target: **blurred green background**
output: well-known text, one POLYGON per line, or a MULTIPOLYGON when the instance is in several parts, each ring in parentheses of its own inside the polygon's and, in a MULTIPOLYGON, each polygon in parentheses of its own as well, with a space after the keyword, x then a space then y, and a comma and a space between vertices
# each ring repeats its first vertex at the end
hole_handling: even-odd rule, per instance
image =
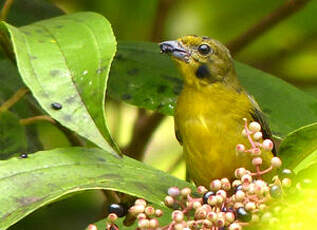
MULTIPOLYGON (((283 0, 246 0, 242 1, 232 0, 105 0, 53 0, 49 2, 55 5, 67 13, 82 11, 93 11, 104 15, 112 24, 117 40, 157 41, 174 39, 187 34, 206 35, 227 43, 241 34, 264 17, 287 1, 283 0)), ((235 59, 270 73, 287 81, 317 97, 317 1, 309 1, 305 7, 285 20, 277 24, 234 56, 235 59)), ((104 216, 103 194, 97 190, 76 195, 69 199, 64 199, 41 209, 10 228, 15 230, 60 229, 83 229, 89 224, 104 216)), ((177 177, 184 178, 184 164, 181 163, 171 169, 172 165, 180 159, 181 153, 181 148, 174 137, 173 117, 167 117, 155 132, 146 150, 145 162, 165 171, 169 170, 177 177)), ((137 108, 120 102, 109 100, 107 110, 109 125, 115 138, 121 146, 125 146, 129 141, 134 121, 137 115, 137 108)), ((49 129, 50 135, 46 136, 40 135, 43 147, 47 149, 68 145, 67 140, 54 126, 48 124, 39 124, 37 127, 40 133, 46 134, 49 129), (52 142, 51 135, 57 135, 56 139, 52 142)), ((19 0, 14 3, 18 4, 19 0)))

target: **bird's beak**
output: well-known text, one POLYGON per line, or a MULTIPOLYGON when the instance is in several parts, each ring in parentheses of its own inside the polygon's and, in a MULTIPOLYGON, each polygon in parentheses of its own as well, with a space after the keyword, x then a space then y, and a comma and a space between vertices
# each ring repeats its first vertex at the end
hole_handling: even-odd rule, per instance
POLYGON ((172 55, 172 56, 185 62, 189 62, 190 53, 183 47, 179 41, 166 41, 159 44, 160 45, 161 53, 168 54, 172 55))

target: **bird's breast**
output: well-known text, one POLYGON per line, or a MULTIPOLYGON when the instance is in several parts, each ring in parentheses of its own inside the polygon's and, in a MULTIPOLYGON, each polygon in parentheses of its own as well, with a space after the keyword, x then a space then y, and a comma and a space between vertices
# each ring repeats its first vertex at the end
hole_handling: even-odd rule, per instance
POLYGON ((185 86, 178 100, 175 113, 175 123, 180 133, 183 143, 185 157, 187 165, 189 169, 189 173, 193 180, 198 184, 208 184, 212 178, 231 177, 235 168, 249 163, 249 159, 237 159, 235 152, 235 146, 240 143, 244 143, 247 141, 241 135, 244 123, 243 118, 251 118, 249 113, 251 105, 247 96, 243 94, 224 88, 219 88, 203 91, 185 86))

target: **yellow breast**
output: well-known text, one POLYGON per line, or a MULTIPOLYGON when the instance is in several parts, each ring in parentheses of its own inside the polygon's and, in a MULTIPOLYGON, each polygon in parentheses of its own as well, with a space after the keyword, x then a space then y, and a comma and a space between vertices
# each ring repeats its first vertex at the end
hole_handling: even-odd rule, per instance
POLYGON ((251 163, 250 156, 241 157, 236 155, 235 146, 240 143, 244 144, 248 146, 247 140, 241 135, 244 125, 243 118, 252 119, 250 113, 252 105, 247 95, 244 91, 239 92, 226 86, 222 83, 215 83, 199 89, 186 85, 178 99, 175 114, 175 125, 182 139, 186 162, 190 177, 197 184, 208 185, 212 179, 225 177, 232 178, 235 169, 239 167, 251 168, 251 163))

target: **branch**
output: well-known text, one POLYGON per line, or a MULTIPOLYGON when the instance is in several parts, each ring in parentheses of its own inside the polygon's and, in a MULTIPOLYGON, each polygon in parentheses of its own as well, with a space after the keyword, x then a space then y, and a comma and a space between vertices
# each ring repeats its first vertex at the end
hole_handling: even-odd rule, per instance
MULTIPOLYGON (((164 115, 155 112, 149 116, 144 109, 138 109, 138 114, 134 124, 133 130, 132 137, 129 144, 123 149, 123 153, 129 156, 138 160, 142 160, 143 158, 146 147, 151 138, 151 137, 155 130, 159 125, 164 118, 164 115)), ((157 13, 155 17, 151 36, 151 40, 156 42, 161 40, 163 34, 164 26, 168 13, 172 6, 178 0, 160 0, 158 4, 157 13)))
POLYGON ((144 109, 139 109, 138 115, 135 121, 132 134, 132 139, 131 139, 129 144, 122 150, 126 155, 138 160, 142 160, 144 153, 146 147, 152 135, 155 130, 159 125, 165 116, 161 114, 155 112, 150 115, 147 115, 144 109))
POLYGON ((13 4, 13 0, 6 0, 0 14, 0 20, 5 21, 12 5, 13 4))
POLYGON ((54 124, 55 126, 57 122, 49 116, 47 115, 41 115, 37 116, 27 118, 21 119, 20 120, 20 124, 26 126, 26 125, 30 125, 36 123, 40 121, 44 121, 54 124))
POLYGON ((228 43, 227 46, 233 55, 237 54, 241 50, 247 46, 247 45, 255 40, 261 35, 283 20, 287 18, 301 9, 311 0, 290 0, 285 2, 285 4, 281 6, 263 18, 256 24, 254 25, 245 32, 239 36, 228 43))
POLYGON ((4 111, 6 111, 16 103, 22 98, 29 92, 29 89, 24 87, 22 88, 20 88, 13 96, 3 103, 0 107, 0 113, 4 111))

